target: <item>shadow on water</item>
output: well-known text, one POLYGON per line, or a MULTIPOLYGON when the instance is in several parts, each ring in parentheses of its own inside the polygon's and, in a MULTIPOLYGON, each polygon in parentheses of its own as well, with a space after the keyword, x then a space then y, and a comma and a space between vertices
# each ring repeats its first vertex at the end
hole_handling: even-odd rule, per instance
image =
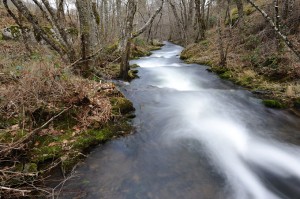
POLYGON ((183 48, 167 42, 164 47, 150 56, 132 62, 140 65, 139 72, 140 79, 135 80, 128 84, 119 82, 121 91, 133 102, 136 109, 136 117, 133 122, 136 129, 135 134, 112 141, 95 149, 76 171, 77 177, 66 184, 59 198, 96 198, 133 199, 137 198, 146 199, 172 199, 176 198, 195 199, 274 199, 278 198, 289 199, 300 198, 300 148, 295 144, 299 144, 299 134, 300 124, 298 119, 284 111, 268 109, 262 106, 260 100, 253 97, 251 93, 206 71, 206 67, 193 64, 185 64, 177 57, 183 48))

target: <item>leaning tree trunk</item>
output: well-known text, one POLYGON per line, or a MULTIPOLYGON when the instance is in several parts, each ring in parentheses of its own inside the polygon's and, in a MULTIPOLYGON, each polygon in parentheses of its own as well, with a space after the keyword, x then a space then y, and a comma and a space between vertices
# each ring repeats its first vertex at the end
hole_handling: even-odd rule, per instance
POLYGON ((268 22, 271 26, 275 32, 285 43, 288 47, 298 58, 300 61, 300 52, 293 44, 288 38, 288 37, 281 32, 278 28, 275 23, 272 19, 265 11, 261 9, 251 0, 247 0, 254 8, 262 14, 262 15, 268 22))
POLYGON ((83 65, 79 66, 81 74, 85 76, 89 76, 91 71, 91 60, 89 60, 89 58, 95 51, 98 46, 97 32, 96 27, 97 29, 96 21, 93 14, 92 7, 92 3, 93 2, 89 1, 76 0, 76 5, 79 15, 80 26, 81 44, 81 58, 83 61, 83 65))
POLYGON ((42 37, 56 52, 58 52, 61 57, 63 57, 67 54, 70 62, 72 60, 74 55, 71 55, 70 50, 65 44, 66 43, 63 43, 54 38, 53 35, 49 34, 45 31, 43 27, 40 23, 37 17, 31 13, 31 11, 27 8, 22 0, 11 0, 11 1, 17 9, 26 19, 32 26, 36 33, 42 37))
POLYGON ((160 0, 162 2, 160 6, 140 29, 133 33, 133 22, 137 7, 137 5, 136 0, 129 0, 128 3, 127 11, 126 24, 125 29, 124 29, 122 34, 122 38, 120 42, 119 49, 121 53, 121 54, 120 77, 124 80, 128 80, 129 79, 128 72, 130 68, 129 67, 129 62, 131 45, 131 41, 136 37, 137 37, 147 30, 147 29, 152 24, 156 17, 161 11, 164 3, 164 0, 160 0))
MULTIPOLYGON (((9 14, 15 21, 20 28, 21 30, 22 37, 25 47, 30 54, 32 53, 32 50, 28 42, 29 38, 21 19, 22 19, 23 15, 19 12, 20 16, 18 20, 18 18, 9 7, 8 4, 7 0, 3 0, 3 3, 6 9, 6 10, 9 14)), ((1 0, 0 2, 2 2, 1 0)))

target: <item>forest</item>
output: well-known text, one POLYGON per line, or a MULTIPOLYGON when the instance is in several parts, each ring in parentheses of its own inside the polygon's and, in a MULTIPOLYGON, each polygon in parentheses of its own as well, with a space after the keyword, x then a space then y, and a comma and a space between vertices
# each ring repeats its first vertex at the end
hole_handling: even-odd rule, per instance
MULTIPOLYGON (((211 78, 201 83, 213 88, 216 81, 222 81, 223 87, 216 84, 219 89, 236 90, 234 86, 227 88, 228 82, 250 93, 259 103, 255 106, 269 117, 269 112, 278 111, 276 117, 283 112, 294 118, 300 117, 300 0, 294 0, 0 0, 0 186, 0 198, 64 198, 62 191, 65 184, 74 177, 79 163, 84 161, 94 149, 112 140, 117 140, 137 135, 141 127, 132 121, 144 121, 141 125, 150 125, 152 116, 146 120, 142 109, 153 102, 141 101, 153 97, 156 104, 156 93, 150 93, 151 89, 165 88, 155 84, 161 79, 168 78, 179 84, 178 91, 190 91, 184 85, 211 78), (152 74, 152 70, 147 71, 148 64, 161 66, 167 61, 162 58, 168 59, 167 65, 188 67, 177 75, 176 71, 157 68, 154 76, 149 79, 147 75, 152 74), (199 71, 188 73, 190 67, 206 67, 200 79, 194 77, 199 71), (149 92, 146 97, 136 96, 134 92, 149 92), (150 80, 155 82, 146 88, 142 86, 150 80), (182 79, 179 75, 192 75, 182 79), (167 57, 168 53, 174 57, 167 57), (146 62, 155 58, 153 62, 146 62)), ((224 101, 224 107, 217 109, 227 111, 226 106, 238 111, 243 110, 241 102, 227 104, 227 98, 216 95, 220 102, 224 101)), ((163 195, 155 197, 136 197, 94 196, 80 196, 77 198, 183 198, 163 195)), ((164 117, 165 121, 182 114, 193 104, 187 101, 182 110, 164 117)), ((277 129, 288 129, 295 125, 294 132, 299 131, 299 125, 279 120, 289 126, 277 129)), ((161 118, 169 111, 164 107, 154 112, 161 118)), ((273 195, 255 195, 251 198, 273 198, 273 195)), ((260 120, 259 126, 267 125, 271 121, 260 120)), ((157 97, 158 101, 168 100, 170 96, 157 97)), ((181 117, 191 117, 193 111, 181 117)), ((248 198, 247 194, 236 198, 248 198)), ((289 193, 284 196, 296 198, 289 193)), ((184 120, 179 120, 178 124, 184 124, 184 120)), ((175 97, 180 99, 184 92, 175 97)), ((224 116, 220 121, 229 118, 224 116)), ((232 97, 239 99, 240 95, 232 97)), ((177 104, 173 108, 182 106, 177 104)), ((204 113, 209 117, 211 113, 204 113)))

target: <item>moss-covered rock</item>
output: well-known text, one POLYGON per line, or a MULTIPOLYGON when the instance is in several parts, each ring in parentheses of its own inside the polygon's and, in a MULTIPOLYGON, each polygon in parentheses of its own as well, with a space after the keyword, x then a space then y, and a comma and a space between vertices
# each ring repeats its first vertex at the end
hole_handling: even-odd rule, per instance
POLYGON ((115 115, 126 114, 131 112, 135 110, 133 106, 132 102, 127 99, 123 97, 112 97, 110 100, 112 107, 112 113, 115 115))
POLYGON ((276 100, 263 100, 262 103, 267 107, 271 108, 275 108, 280 109, 285 108, 285 105, 280 102, 276 100))
POLYGON ((140 77, 137 75, 138 71, 139 70, 129 70, 128 73, 129 78, 132 80, 140 77))
POLYGON ((141 67, 137 64, 133 64, 131 65, 130 66, 131 69, 133 69, 141 67))

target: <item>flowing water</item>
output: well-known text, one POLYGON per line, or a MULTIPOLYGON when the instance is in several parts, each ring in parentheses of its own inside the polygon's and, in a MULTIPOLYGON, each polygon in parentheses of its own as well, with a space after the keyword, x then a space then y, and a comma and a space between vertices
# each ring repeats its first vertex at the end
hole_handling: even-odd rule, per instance
POLYGON ((76 172, 79 177, 74 179, 67 184, 60 198, 117 199, 220 199, 295 199, 300 198, 300 148, 296 145, 300 143, 300 126, 299 119, 285 111, 268 109, 261 105, 261 101, 257 99, 249 92, 227 81, 221 80, 215 75, 206 71, 206 67, 195 64, 186 64, 181 61, 178 56, 183 49, 179 46, 167 42, 161 50, 156 51, 150 56, 132 62, 140 65, 139 72, 140 79, 134 80, 130 84, 120 83, 120 89, 133 103, 136 109, 136 117, 133 122, 136 129, 134 134, 107 143, 94 150, 76 172))

